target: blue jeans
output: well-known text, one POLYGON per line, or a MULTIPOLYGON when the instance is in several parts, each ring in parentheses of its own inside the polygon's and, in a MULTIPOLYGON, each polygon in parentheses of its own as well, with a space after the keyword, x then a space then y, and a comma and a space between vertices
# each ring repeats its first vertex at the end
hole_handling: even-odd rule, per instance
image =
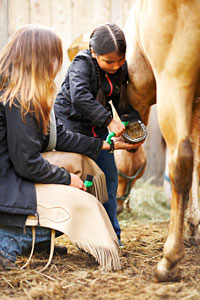
MULTIPOLYGON (((0 252, 2 256, 11 260, 11 261, 15 262, 16 258, 16 256, 22 254, 22 251, 31 248, 32 244, 32 228, 28 226, 28 227, 25 228, 25 233, 23 228, 14 227, 10 226, 6 226, 0 225, 0 252)), ((47 228, 40 227, 36 227, 36 242, 34 243, 38 243, 46 241, 50 241, 51 237, 51 229, 47 228)))
POLYGON ((109 201, 104 204, 104 206, 112 224, 115 231, 119 240, 120 240, 121 229, 120 228, 119 222, 117 216, 117 199, 116 199, 118 183, 118 174, 114 158, 114 154, 109 152, 105 150, 102 150, 99 155, 96 161, 96 162, 101 169, 104 173, 105 174, 107 187, 109 201))

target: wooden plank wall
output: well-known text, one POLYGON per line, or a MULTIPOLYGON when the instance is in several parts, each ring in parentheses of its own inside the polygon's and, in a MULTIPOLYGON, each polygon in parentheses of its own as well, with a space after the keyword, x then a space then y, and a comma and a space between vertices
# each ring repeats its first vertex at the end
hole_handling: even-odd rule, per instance
POLYGON ((4 36, 1 46, 5 43, 8 37, 20 26, 30 23, 36 23, 51 27, 62 38, 64 50, 65 51, 76 37, 83 33, 91 33, 95 27, 106 22, 115 22, 123 28, 128 12, 135 0, 94 0, 90 1, 80 0, 6 0, 0 0, 1 24, 7 24, 7 33, 1 31, 1 36, 4 36))
MULTIPOLYGON (((129 12, 135 0, 94 0, 90 1, 82 0, 0 0, 0 50, 8 39, 11 34, 20 26, 31 23, 36 23, 50 27, 61 37, 63 42, 64 60, 63 68, 57 79, 58 87, 63 79, 70 61, 67 55, 67 49, 75 38, 84 33, 90 34, 95 27, 106 22, 112 22, 117 23, 120 27, 124 26, 129 12)), ((154 183, 158 184, 162 184, 162 176, 164 169, 164 163, 161 137, 158 125, 155 111, 153 111, 149 127, 149 135, 147 140, 145 143, 145 148, 147 151, 148 162, 146 174, 144 175, 145 179, 155 175, 154 183)))
POLYGON ((0 0, 0 49, 5 45, 8 39, 8 5, 7 0, 0 0))

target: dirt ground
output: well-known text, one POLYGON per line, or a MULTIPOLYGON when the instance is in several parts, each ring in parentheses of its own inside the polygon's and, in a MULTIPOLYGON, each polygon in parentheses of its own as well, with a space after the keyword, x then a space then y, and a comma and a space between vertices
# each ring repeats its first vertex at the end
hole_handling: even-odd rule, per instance
MULTIPOLYGON (((25 300, 29 299, 40 300, 59 299, 101 300, 99 299, 112 300, 129 300, 133 299, 140 300, 180 299, 185 300, 196 300, 200 299, 200 287, 199 283, 200 279, 200 247, 185 247, 185 256, 180 265, 181 275, 181 281, 172 283, 155 283, 154 279, 153 272, 155 266, 162 256, 163 245, 167 235, 168 226, 168 222, 146 223, 133 221, 126 225, 122 225, 122 240, 125 246, 120 252, 122 266, 122 270, 113 272, 108 272, 102 271, 92 257, 80 252, 67 238, 63 236, 58 239, 57 244, 61 243, 66 245, 68 249, 68 254, 64 256, 54 255, 53 262, 44 273, 39 272, 48 258, 48 254, 35 254, 29 269, 17 271, 0 271, 0 300, 9 299, 25 300)), ((18 262, 19 266, 25 262, 28 257, 22 257, 18 262)))

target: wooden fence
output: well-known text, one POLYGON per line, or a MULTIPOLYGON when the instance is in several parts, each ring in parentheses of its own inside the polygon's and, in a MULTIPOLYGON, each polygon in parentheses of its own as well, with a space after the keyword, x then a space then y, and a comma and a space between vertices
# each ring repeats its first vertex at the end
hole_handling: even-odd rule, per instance
MULTIPOLYGON (((112 22, 117 23, 120 27, 124 26, 129 12, 135 0, 93 0, 89 1, 81 0, 0 0, 0 50, 8 39, 11 34, 20 26, 31 23, 35 23, 51 27, 62 39, 63 43, 64 57, 64 62, 62 70, 57 79, 58 85, 62 82, 64 75, 69 64, 69 59, 67 55, 67 49, 71 44, 74 39, 83 33, 91 33, 95 27, 106 22, 112 22)), ((153 176, 155 176, 154 183, 158 184, 162 184, 165 160, 161 137, 157 121, 156 110, 153 109, 148 127, 149 131, 148 139, 145 143, 145 148, 147 152, 148 161, 147 170, 144 176, 146 179, 153 176)))

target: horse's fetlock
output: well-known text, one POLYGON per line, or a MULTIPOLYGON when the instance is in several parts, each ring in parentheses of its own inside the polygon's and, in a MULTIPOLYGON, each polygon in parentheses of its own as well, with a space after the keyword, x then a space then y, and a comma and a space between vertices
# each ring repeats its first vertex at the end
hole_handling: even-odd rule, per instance
POLYGON ((173 253, 165 253, 164 256, 166 260, 168 263, 168 269, 172 269, 181 261, 185 254, 184 249, 184 248, 180 250, 179 251, 177 254, 173 253))

